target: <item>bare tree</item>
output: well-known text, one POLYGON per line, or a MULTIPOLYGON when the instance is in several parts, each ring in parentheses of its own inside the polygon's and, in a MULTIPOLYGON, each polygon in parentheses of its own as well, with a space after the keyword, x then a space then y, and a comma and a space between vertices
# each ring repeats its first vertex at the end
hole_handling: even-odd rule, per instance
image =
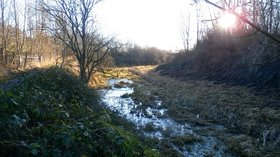
POLYGON ((183 41, 183 45, 186 53, 187 52, 188 52, 190 48, 190 39, 191 41, 190 34, 190 26, 191 28, 190 19, 190 14, 188 11, 188 14, 186 18, 184 17, 183 16, 182 21, 181 36, 183 41))
POLYGON ((57 26, 58 29, 50 28, 51 31, 72 51, 79 64, 79 74, 81 80, 88 83, 91 77, 97 69, 97 68, 102 62, 109 50, 110 41, 100 36, 94 26, 93 7, 101 0, 53 0, 49 0, 48 5, 44 0, 40 0, 43 5, 43 10, 48 13, 57 26))
POLYGON ((200 30, 200 22, 201 16, 200 18, 201 14, 200 7, 201 7, 199 2, 197 3, 196 4, 196 43, 199 44, 200 34, 202 30, 200 30))
MULTIPOLYGON (((42 5, 39 0, 35 0, 35 11, 34 9, 35 15, 35 30, 34 39, 36 44, 35 47, 35 51, 38 56, 42 56, 44 51, 44 49, 43 51, 44 45, 49 45, 43 42, 47 39, 47 36, 45 32, 46 22, 47 17, 44 11, 42 11, 42 5)), ((46 53, 47 53, 46 49, 45 52, 46 53)))
MULTIPOLYGON (((240 20, 249 25, 267 37, 275 42, 279 44, 280 43, 280 39, 279 39, 271 34, 270 32, 269 34, 269 29, 264 29, 261 28, 257 26, 257 25, 250 21, 244 16, 242 16, 237 13, 233 10, 231 9, 227 9, 216 4, 208 0, 206 0, 204 1, 211 5, 221 10, 226 11, 234 15, 240 19, 240 20)), ((272 19, 271 21, 267 26, 267 28, 271 26, 272 28, 272 24, 269 24, 272 23, 272 19)), ((271 2, 270 5, 272 5, 272 1, 269 2, 271 2)), ((273 13, 271 13, 271 16, 273 16, 273 13)), ((269 16, 268 22, 269 20, 270 19, 271 19, 269 16)), ((263 15, 265 14, 264 12, 263 15)), ((272 10, 271 8, 270 10, 272 10)))
POLYGON ((19 25, 18 14, 18 10, 16 2, 16 0, 13 0, 12 2, 14 15, 15 29, 14 34, 15 32, 15 49, 12 53, 12 62, 11 62, 13 65, 14 61, 18 55, 20 47, 20 41, 19 34, 20 30, 19 25))
POLYGON ((6 23, 5 19, 6 9, 6 3, 8 3, 4 0, 2 0, 0 1, 1 17, 1 38, 2 38, 1 42, 2 48, 1 46, 2 63, 5 64, 6 64, 6 56, 7 40, 6 32, 6 27, 5 23, 6 23))
MULTIPOLYGON (((24 3, 24 7, 23 20, 22 29, 23 27, 21 40, 19 46, 19 47, 18 51, 19 49, 19 55, 23 55, 24 51, 24 47, 26 39, 26 25, 27 21, 26 23, 27 15, 27 0, 25 0, 24 3)), ((18 65, 17 66, 18 69, 21 64, 20 61, 21 63, 21 58, 19 57, 20 60, 18 65)))

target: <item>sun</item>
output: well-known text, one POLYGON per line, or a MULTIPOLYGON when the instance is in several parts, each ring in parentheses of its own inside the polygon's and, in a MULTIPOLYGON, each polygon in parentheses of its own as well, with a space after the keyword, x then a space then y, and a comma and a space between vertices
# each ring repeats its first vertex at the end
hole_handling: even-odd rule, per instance
POLYGON ((219 25, 223 28, 228 29, 226 28, 231 28, 235 26, 237 20, 235 15, 228 13, 224 13, 220 19, 219 21, 219 25))

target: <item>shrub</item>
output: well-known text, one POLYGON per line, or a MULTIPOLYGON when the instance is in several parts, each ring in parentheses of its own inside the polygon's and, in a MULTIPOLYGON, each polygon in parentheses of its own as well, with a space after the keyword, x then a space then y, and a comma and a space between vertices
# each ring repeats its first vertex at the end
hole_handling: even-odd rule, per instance
POLYGON ((0 89, 0 156, 86 156, 142 156, 145 150, 150 150, 144 148, 139 142, 135 136, 121 128, 111 123, 109 116, 109 112, 98 105, 98 96, 96 92, 90 89, 73 74, 66 70, 56 68, 52 68, 47 70, 41 71, 30 77, 25 78, 23 82, 7 90, 0 89))

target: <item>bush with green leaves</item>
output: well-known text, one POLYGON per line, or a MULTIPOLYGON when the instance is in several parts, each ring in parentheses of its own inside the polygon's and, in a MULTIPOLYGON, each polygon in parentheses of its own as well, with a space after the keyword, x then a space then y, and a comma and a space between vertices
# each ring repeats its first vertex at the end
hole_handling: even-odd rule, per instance
POLYGON ((137 138, 129 132, 113 124, 110 117, 110 113, 99 105, 98 96, 96 92, 88 87, 83 83, 73 74, 67 70, 56 68, 49 69, 40 71, 33 75, 27 76, 24 81, 6 90, 0 89, 0 156, 52 156, 56 157, 65 156, 135 156, 157 156, 156 152, 141 144, 137 138))

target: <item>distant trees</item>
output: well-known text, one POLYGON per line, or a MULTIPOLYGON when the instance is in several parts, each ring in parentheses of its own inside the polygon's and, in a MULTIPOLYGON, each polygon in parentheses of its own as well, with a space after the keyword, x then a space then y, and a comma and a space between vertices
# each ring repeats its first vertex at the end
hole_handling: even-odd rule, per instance
POLYGON ((126 66, 145 65, 155 65, 165 63, 169 61, 172 57, 173 55, 167 51, 161 50, 153 47, 149 47, 143 48, 139 46, 131 44, 127 44, 123 46, 119 46, 119 48, 117 49, 115 48, 111 50, 111 54, 115 61, 115 64, 118 66, 126 66))
POLYGON ((110 54, 114 59, 117 65, 143 65, 160 64, 168 61, 171 55, 167 52, 154 48, 142 48, 138 46, 121 46, 113 42, 112 38, 108 39, 99 34, 95 26, 95 19, 93 13, 95 5, 101 0, 34 0, 30 1, 26 0, 19 5, 18 0, 4 0, 0 2, 0 64, 4 66, 22 67, 23 68, 27 67, 28 63, 32 58, 47 59, 55 60, 57 64, 69 63, 64 60, 69 59, 75 59, 75 61, 71 60, 68 65, 79 64, 70 67, 79 71, 80 79, 85 82, 89 82, 93 74, 108 64, 111 59, 108 54, 110 50, 114 53, 110 54))
POLYGON ((40 7, 39 0, 28 1, 28 0, 21 1, 20 5, 18 0, 1 0, 0 3, 0 66, 10 66, 14 67, 19 68, 19 66, 25 68, 29 60, 33 60, 35 58, 41 61, 43 56, 52 56, 47 54, 53 53, 50 47, 53 47, 54 43, 50 42, 52 38, 51 35, 46 32, 45 26, 47 21, 43 12, 37 10, 40 7))
MULTIPOLYGON (((196 18, 197 26, 196 32, 197 44, 207 36, 207 31, 222 30, 218 22, 223 14, 227 12, 232 14, 237 17, 237 22, 236 26, 223 30, 225 33, 225 39, 231 36, 236 37, 248 38, 248 41, 252 39, 256 41, 257 39, 262 40, 261 42, 266 45, 275 46, 280 43, 280 0, 265 0, 267 1, 259 0, 225 0, 212 2, 211 0, 193 0, 196 4, 196 18), (209 11, 210 15, 205 12, 209 6, 209 11), (204 13, 202 14, 201 10, 204 10, 204 13), (273 43, 269 41, 275 41, 273 43), (213 11, 213 14, 210 12, 213 11), (263 34, 264 36, 260 35, 263 34)), ((184 29, 182 30, 183 36, 183 40, 185 46, 189 37, 188 37, 187 33, 189 28, 183 25, 184 29)), ((185 17, 184 21, 189 21, 189 17, 185 17)))
POLYGON ((42 59, 52 61, 56 58, 57 63, 63 64, 66 54, 74 56, 78 63, 79 67, 78 67, 81 80, 88 82, 91 77, 104 61, 109 51, 112 39, 107 39, 101 36, 97 31, 95 27, 95 21, 93 13, 93 7, 101 0, 31 0, 33 1, 26 0, 20 4, 17 0, 0 0, 0 62, 1 66, 9 66, 25 68, 30 60, 37 59, 41 61, 42 59))
POLYGON ((7 43, 7 37, 8 39, 7 33, 6 22, 5 24, 6 20, 6 15, 5 17, 6 11, 7 1, 3 0, 0 1, 1 17, 1 40, 2 38, 1 43, 1 58, 3 63, 6 64, 6 59, 7 43))
POLYGON ((81 80, 88 83, 91 77, 101 64, 109 51, 111 41, 99 35, 97 31, 94 26, 95 24, 95 20, 93 16, 93 7, 101 0, 52 0, 50 1, 40 0, 43 5, 43 11, 47 13, 50 17, 50 21, 52 21, 55 27, 48 27, 54 35, 56 37, 67 47, 71 50, 78 62, 79 66, 79 73, 81 80))
POLYGON ((181 26, 181 35, 183 43, 185 53, 186 51, 187 53, 190 49, 191 35, 191 34, 190 30, 191 26, 190 12, 188 12, 188 14, 186 18, 184 16, 183 18, 181 26))

